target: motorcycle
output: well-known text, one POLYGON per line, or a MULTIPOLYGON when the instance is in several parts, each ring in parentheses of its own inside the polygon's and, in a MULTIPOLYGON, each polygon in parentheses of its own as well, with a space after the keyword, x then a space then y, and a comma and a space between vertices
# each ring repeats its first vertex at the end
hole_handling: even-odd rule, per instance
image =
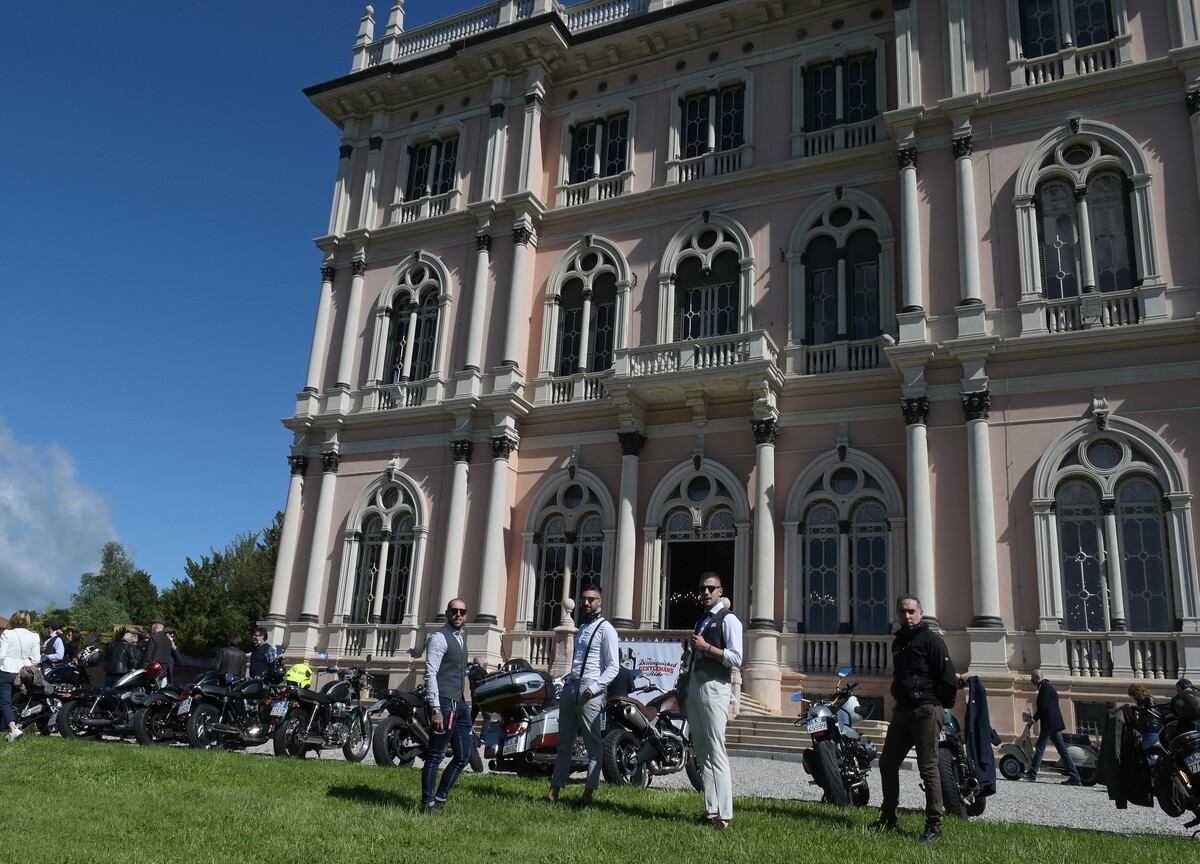
POLYGON ((73 661, 44 668, 43 673, 44 683, 40 686, 21 685, 14 688, 12 706, 16 723, 23 732, 33 727, 42 735, 49 735, 55 725, 56 715, 60 709, 63 695, 75 689, 88 680, 87 669, 99 665, 103 660, 103 652, 97 647, 90 645, 83 649, 73 661))
POLYGON ((174 741, 187 742, 186 730, 190 707, 194 696, 198 695, 200 685, 217 682, 217 673, 210 670, 199 675, 188 685, 169 684, 156 692, 134 695, 134 702, 138 707, 133 719, 133 731, 136 741, 141 745, 168 744, 174 741))
MULTIPOLYGON (((374 730, 372 736, 372 755, 377 765, 406 767, 425 750, 433 734, 429 721, 424 684, 411 691, 388 689, 379 694, 379 698, 367 711, 374 730), (389 716, 374 720, 385 713, 389 716)), ((473 732, 473 744, 470 756, 470 766, 475 773, 482 773, 483 765, 478 746, 478 737, 473 732)))
MULTIPOLYGON (((1007 780, 1019 780, 1029 769, 1035 752, 1035 740, 1030 733, 1033 723, 1032 715, 1026 712, 1023 716, 1025 724, 1022 734, 1012 742, 1000 746, 997 767, 1000 774, 1007 780)), ((1092 786, 1096 782, 1095 773, 1098 762, 1098 750, 1087 734, 1063 733, 1063 739, 1078 770, 1083 786, 1092 786)), ((1065 768, 1059 764, 1057 753, 1053 748, 1048 748, 1041 767, 1053 770, 1065 775, 1065 768)))
POLYGON ((982 814, 986 806, 986 797, 981 794, 982 790, 974 762, 969 756, 961 727, 951 710, 947 709, 939 739, 938 764, 945 813, 964 818, 982 814))
POLYGON ((319 670, 337 676, 318 691, 307 688, 289 688, 284 697, 273 706, 270 713, 279 720, 271 738, 275 755, 305 758, 307 752, 341 748, 346 761, 361 762, 372 747, 372 731, 368 713, 360 705, 350 706, 351 701, 358 701, 369 677, 367 670, 372 656, 367 655, 366 666, 341 670, 335 664, 319 670))
MULTIPOLYGON (((511 771, 525 777, 544 777, 552 773, 557 753, 559 726, 558 699, 562 683, 534 670, 525 660, 515 659, 505 663, 500 670, 484 678, 474 692, 475 701, 486 715, 482 739, 489 769, 493 771, 511 771)), ((577 735, 572 752, 571 771, 579 771, 587 769, 587 755, 581 738, 577 735)))
MULTIPOLYGON (((823 791, 822 801, 841 807, 867 805, 869 798, 867 775, 878 754, 874 743, 861 737, 853 727, 868 717, 870 710, 863 711, 861 704, 853 692, 858 683, 846 685, 845 680, 853 671, 849 666, 837 670, 839 682, 834 695, 814 702, 804 716, 798 718, 793 725, 800 726, 810 735, 813 746, 802 751, 803 768, 823 791)), ((792 701, 802 704, 806 701, 800 693, 792 695, 792 701)))
POLYGON ((133 734, 133 722, 138 706, 134 698, 156 686, 162 671, 160 663, 152 662, 148 667, 131 671, 122 676, 112 687, 94 688, 90 686, 77 686, 62 694, 62 704, 57 713, 55 722, 60 735, 65 738, 97 738, 105 734, 121 738, 133 734))
MULTIPOLYGON (((1190 812, 1192 818, 1183 824, 1185 829, 1192 829, 1200 825, 1200 730, 1200 695, 1193 691, 1186 691, 1176 694, 1169 706, 1149 708, 1135 708, 1135 713, 1142 712, 1153 716, 1162 726, 1158 742, 1144 753, 1149 769, 1154 796, 1163 812, 1172 817, 1178 817, 1190 812)), ((1194 840, 1200 835, 1200 830, 1192 834, 1194 840)))
MULTIPOLYGON (((603 772, 607 782, 617 785, 648 786, 652 777, 686 771, 689 780, 697 791, 703 791, 702 779, 691 739, 683 698, 678 685, 667 692, 641 678, 629 696, 611 698, 606 707, 610 729, 604 738, 603 772), (655 694, 644 702, 632 694, 655 694)), ((678 668, 686 668, 686 653, 678 668)))
POLYGON ((178 724, 180 716, 186 717, 185 734, 189 745, 199 749, 237 749, 265 744, 270 740, 274 730, 272 710, 285 695, 281 685, 283 681, 283 660, 281 655, 275 661, 265 677, 237 679, 231 672, 219 677, 215 672, 194 681, 185 697, 181 692, 174 723, 178 724))

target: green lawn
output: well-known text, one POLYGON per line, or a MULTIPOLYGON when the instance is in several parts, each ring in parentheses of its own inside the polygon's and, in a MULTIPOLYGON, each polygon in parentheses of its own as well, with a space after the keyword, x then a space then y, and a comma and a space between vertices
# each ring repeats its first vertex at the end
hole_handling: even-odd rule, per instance
MULTIPOLYGON (((463 775, 444 814, 426 817, 416 812, 420 787, 418 771, 327 761, 279 759, 173 748, 152 748, 30 737, 0 748, 0 819, 5 837, 0 842, 0 862, 35 864, 190 862, 421 862, 425 864, 464 861, 511 862, 694 862, 749 861, 800 864, 846 861, 868 864, 886 861, 1006 862, 1178 862, 1192 860, 1196 852, 1187 840, 1152 836, 1124 837, 1094 832, 949 820, 943 842, 927 849, 914 842, 924 819, 917 813, 902 818, 905 837, 868 833, 875 810, 840 811, 820 805, 761 799, 737 799, 733 827, 722 834, 692 824, 702 808, 699 794, 659 790, 619 790, 602 786, 595 806, 583 811, 568 801, 554 807, 540 801, 547 785, 503 775, 463 775)), ((579 795, 578 787, 564 791, 565 800, 579 795)), ((1095 813, 1098 822, 1112 817, 1107 811, 1095 813)))

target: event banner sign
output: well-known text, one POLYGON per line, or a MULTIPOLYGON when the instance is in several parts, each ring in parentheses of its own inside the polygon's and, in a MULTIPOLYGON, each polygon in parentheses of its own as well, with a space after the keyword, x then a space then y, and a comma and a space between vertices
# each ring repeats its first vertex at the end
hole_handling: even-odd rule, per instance
POLYGON ((635 677, 646 677, 650 682, 666 691, 673 688, 680 671, 679 666, 683 649, 682 643, 678 641, 649 641, 619 640, 619 655, 621 664, 632 671, 635 677))

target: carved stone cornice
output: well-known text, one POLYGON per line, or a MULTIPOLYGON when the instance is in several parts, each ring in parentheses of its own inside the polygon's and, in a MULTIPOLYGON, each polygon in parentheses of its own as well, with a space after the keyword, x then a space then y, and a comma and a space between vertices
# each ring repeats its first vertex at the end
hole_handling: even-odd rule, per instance
POLYGON ((619 432, 618 437, 621 447, 623 456, 631 456, 638 457, 647 440, 645 436, 638 431, 632 431, 628 432, 619 432))
POLYGON ((909 147, 900 148, 897 152, 898 167, 902 170, 908 168, 916 169, 918 160, 918 152, 916 146, 907 146, 909 147))
POLYGON ((303 476, 306 472, 308 461, 308 457, 303 455, 291 455, 287 457, 290 468, 291 475, 296 476, 303 476))
POLYGON ((752 422, 752 427, 756 445, 770 445, 774 446, 779 433, 779 428, 778 421, 772 417, 752 422))
POLYGON ((336 451, 327 451, 320 454, 322 460, 323 472, 328 473, 337 474, 341 459, 340 454, 336 451))
POLYGON ((953 139, 952 144, 952 151, 955 159, 970 157, 973 152, 973 139, 971 135, 965 135, 953 139))
POLYGON ((901 408, 906 425, 927 425, 930 408, 930 403, 927 396, 904 398, 900 400, 901 408))
POLYGON ((449 442, 454 462, 458 463, 460 462, 469 463, 473 450, 473 442, 469 439, 460 439, 449 442))
POLYGON ((990 413, 990 390, 984 390, 960 394, 966 421, 983 420, 988 420, 990 413))

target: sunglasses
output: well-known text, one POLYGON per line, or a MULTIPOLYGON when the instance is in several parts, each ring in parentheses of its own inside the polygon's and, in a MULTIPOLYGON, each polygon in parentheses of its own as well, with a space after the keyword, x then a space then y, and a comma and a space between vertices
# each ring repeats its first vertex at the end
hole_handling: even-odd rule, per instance
POLYGON ((595 603, 600 602, 601 598, 598 596, 585 596, 582 598, 584 603, 595 603))
POLYGON ((467 612, 466 608, 451 608, 447 610, 449 616, 458 616, 460 615, 465 616, 467 612))
POLYGON ((721 590, 721 586, 702 585, 700 590, 705 593, 709 593, 715 591, 721 590))

